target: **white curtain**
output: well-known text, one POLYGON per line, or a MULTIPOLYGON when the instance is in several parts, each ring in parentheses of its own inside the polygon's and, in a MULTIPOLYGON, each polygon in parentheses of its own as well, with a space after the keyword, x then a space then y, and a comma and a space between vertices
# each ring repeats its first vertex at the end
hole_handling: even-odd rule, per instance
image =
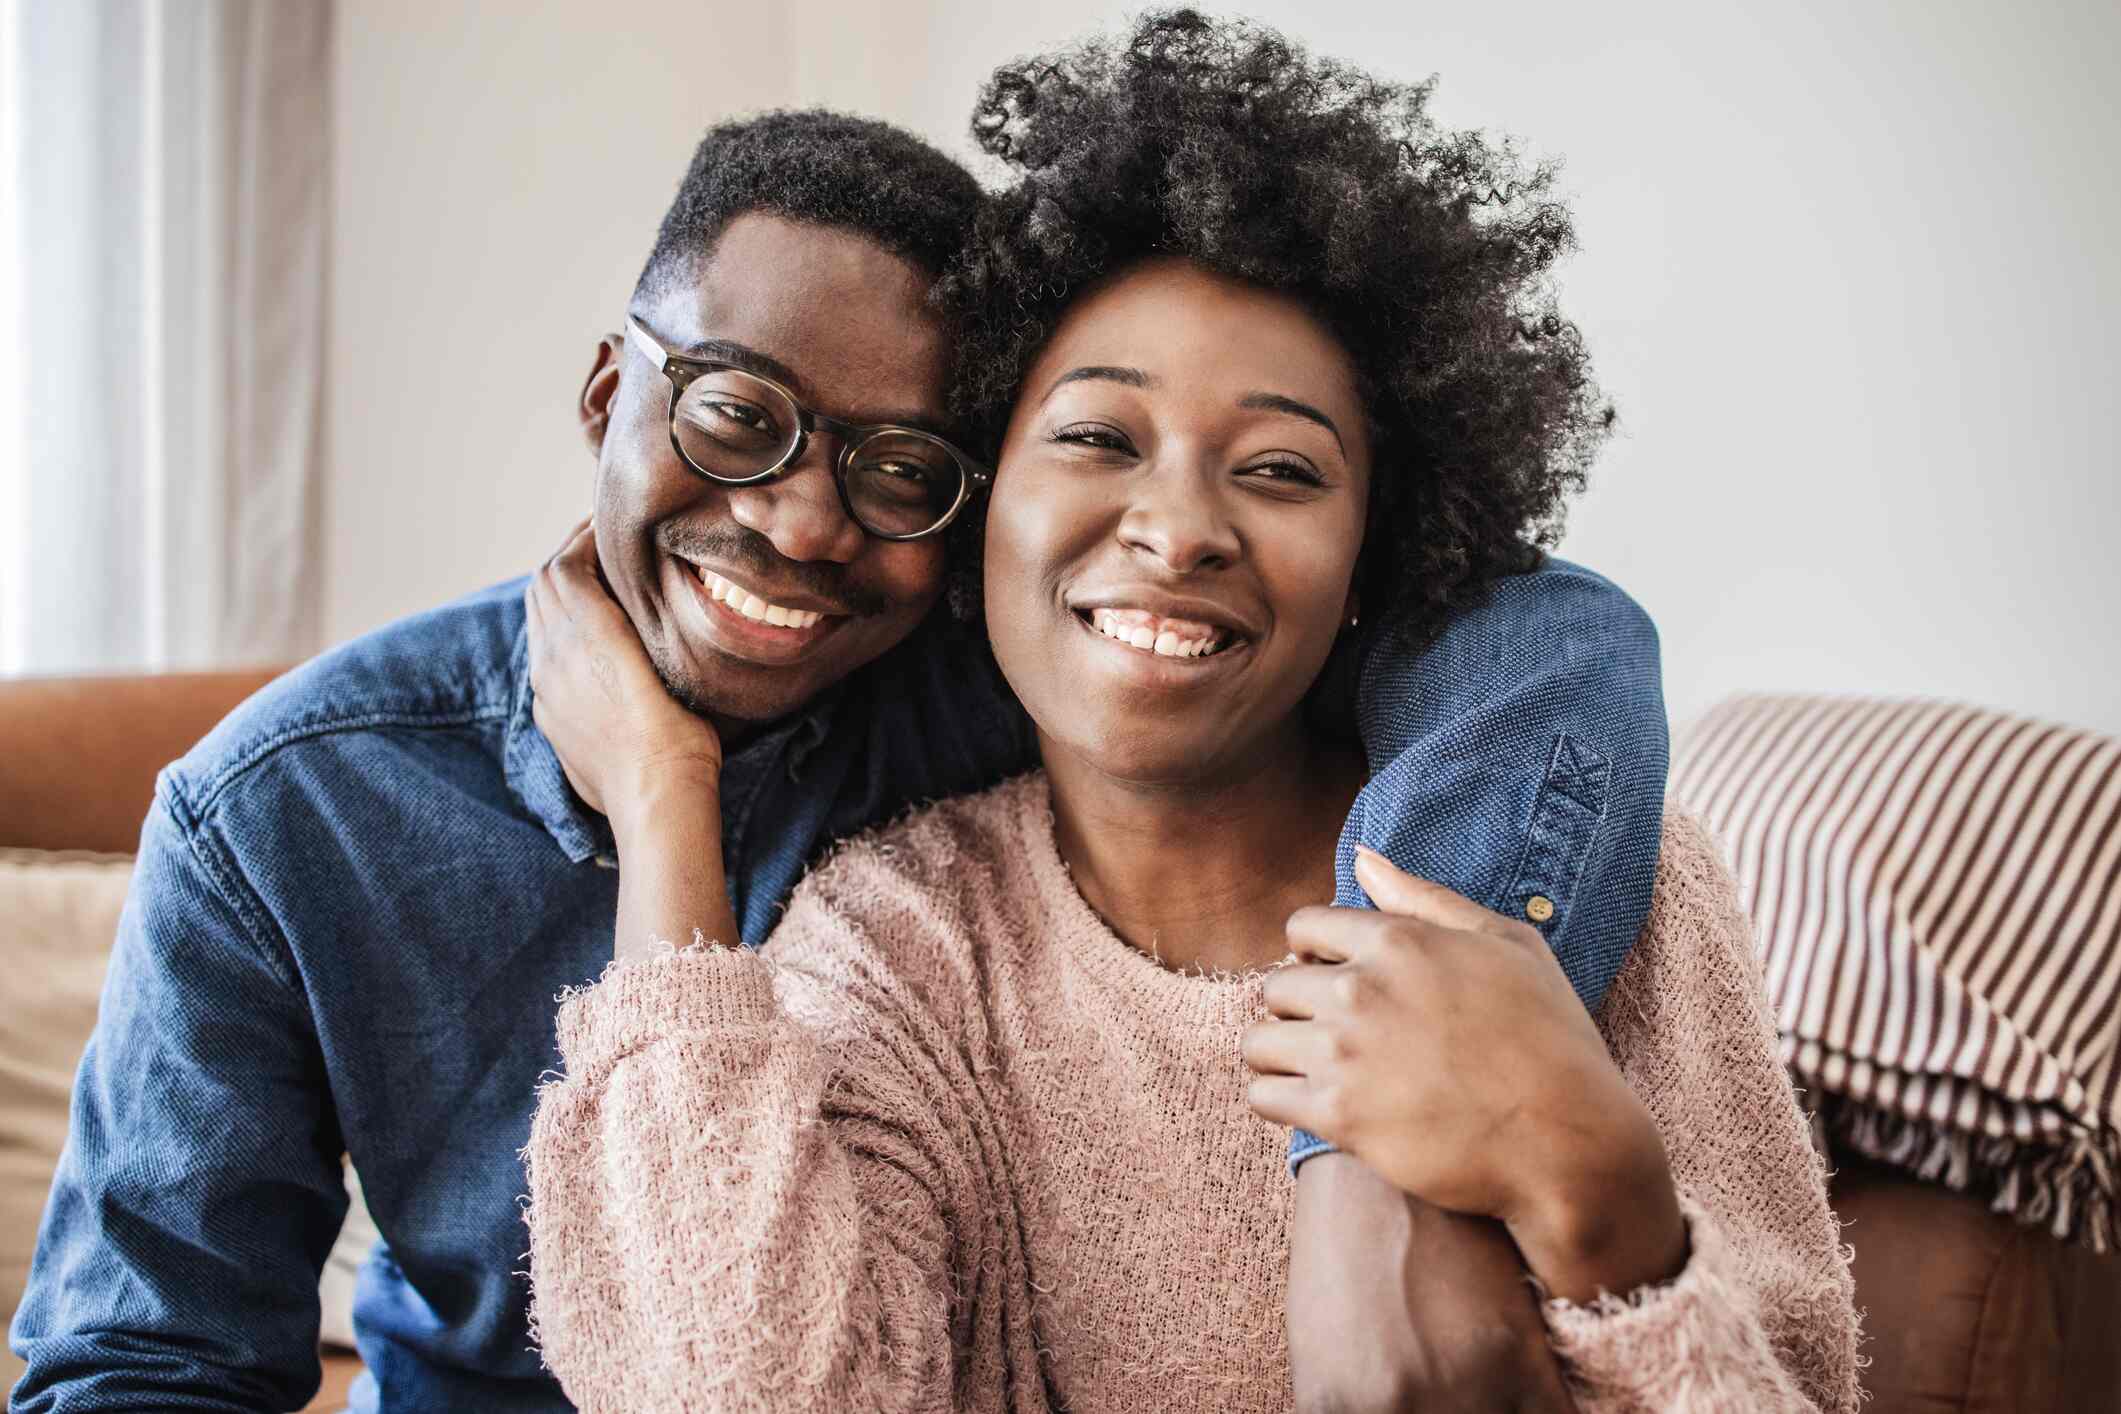
POLYGON ((0 673, 214 667, 289 660, 317 647, 320 465, 330 137, 330 0, 0 0, 0 673))

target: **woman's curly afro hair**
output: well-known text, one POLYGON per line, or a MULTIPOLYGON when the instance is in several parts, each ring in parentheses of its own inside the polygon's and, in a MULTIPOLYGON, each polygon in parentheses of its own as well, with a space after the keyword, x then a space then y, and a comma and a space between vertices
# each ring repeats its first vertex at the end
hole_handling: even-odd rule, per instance
MULTIPOLYGON (((1000 67, 984 87, 971 122, 978 144, 1018 177, 984 206, 968 248, 947 273, 938 294, 962 323, 955 387, 956 408, 990 452, 997 447, 1024 374, 1072 301, 1101 278, 1149 257, 1174 256, 1299 299, 1349 348, 1372 424, 1373 470, 1368 536, 1356 587, 1373 613, 1391 606, 1424 644, 1498 577, 1532 568, 1560 533, 1565 496, 1579 489, 1613 418, 1594 385, 1578 329, 1557 313, 1546 273, 1573 242, 1569 214, 1551 195, 1553 167, 1525 165, 1508 143, 1438 126, 1426 112, 1432 84, 1394 84, 1309 53, 1267 28, 1183 9, 1146 15, 1123 40, 1101 39, 1000 67)), ((974 514, 954 534, 952 602, 965 614, 976 606, 982 517, 974 514)))

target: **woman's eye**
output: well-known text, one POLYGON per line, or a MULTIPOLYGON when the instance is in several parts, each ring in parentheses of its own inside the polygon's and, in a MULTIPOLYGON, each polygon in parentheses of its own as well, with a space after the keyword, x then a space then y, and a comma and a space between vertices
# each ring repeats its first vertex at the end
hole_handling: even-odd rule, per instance
POLYGON ((1106 451, 1126 451, 1132 449, 1124 435, 1109 427, 1099 424, 1074 424, 1057 429, 1050 438, 1054 442, 1085 446, 1106 451))
POLYGON ((1324 477, 1315 469, 1305 464, 1291 461, 1278 461, 1246 467, 1240 474, 1247 476, 1309 488, 1316 488, 1325 485, 1324 477))

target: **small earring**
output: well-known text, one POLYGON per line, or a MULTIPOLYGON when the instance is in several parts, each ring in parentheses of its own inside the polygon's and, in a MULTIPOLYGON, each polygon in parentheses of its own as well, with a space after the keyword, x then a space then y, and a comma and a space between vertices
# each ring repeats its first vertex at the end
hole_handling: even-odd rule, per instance
POLYGON ((1351 616, 1348 622, 1348 628, 1355 628, 1359 623, 1359 616, 1351 616))

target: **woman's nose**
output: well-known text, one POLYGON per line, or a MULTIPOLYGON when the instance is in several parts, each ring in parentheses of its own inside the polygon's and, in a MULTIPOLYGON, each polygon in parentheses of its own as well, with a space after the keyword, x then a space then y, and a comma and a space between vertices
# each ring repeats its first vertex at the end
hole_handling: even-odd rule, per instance
POLYGON ((1167 464, 1154 467, 1136 482, 1134 495, 1122 515, 1118 534, 1123 545, 1155 556, 1174 574, 1233 564, 1241 552, 1241 543, 1216 492, 1218 473, 1184 465, 1167 464))
POLYGON ((773 481, 726 490, 730 512, 736 522, 767 537, 782 556, 793 561, 851 563, 862 551, 866 534, 848 515, 834 483, 832 457, 836 450, 828 437, 811 438, 799 460, 773 481))

